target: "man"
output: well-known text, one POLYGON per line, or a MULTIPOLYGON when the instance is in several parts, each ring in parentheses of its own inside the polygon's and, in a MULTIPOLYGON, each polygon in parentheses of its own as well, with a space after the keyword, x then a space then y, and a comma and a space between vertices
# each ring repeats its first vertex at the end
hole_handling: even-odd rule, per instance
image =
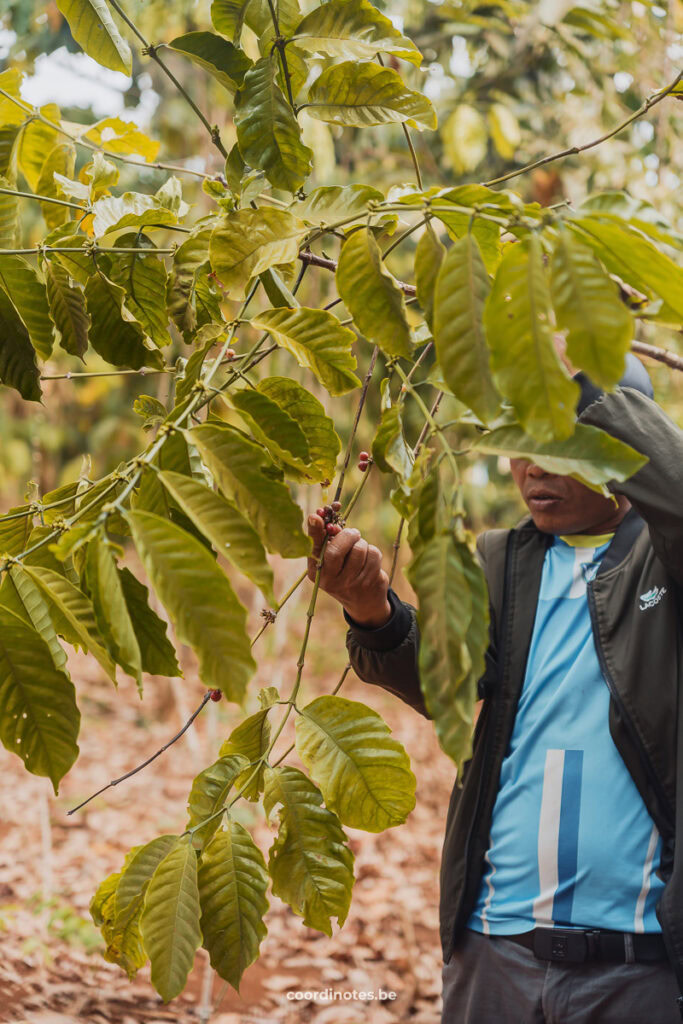
MULTIPOLYGON (((627 481, 607 485, 616 500, 602 496, 569 477, 547 473, 526 459, 511 459, 511 472, 530 513, 512 530, 484 531, 476 545, 490 587, 491 631, 486 670, 478 686, 483 701, 475 732, 474 752, 451 796, 442 856, 440 914, 443 955, 443 1024, 666 1024, 683 1018, 683 850, 675 851, 676 823, 683 829, 683 765, 677 766, 676 747, 683 739, 683 617, 683 433, 657 405, 643 364, 629 354, 626 373, 615 392, 603 394, 582 374, 576 375, 582 390, 577 421, 599 427, 645 454, 650 461, 627 481)), ((357 530, 345 529, 326 544, 320 586, 342 603, 348 624, 347 647, 359 678, 384 687, 427 717, 417 670, 418 633, 414 609, 389 589, 379 550, 362 539, 357 530)), ((322 544, 323 522, 316 515, 308 519, 316 556, 322 544)))

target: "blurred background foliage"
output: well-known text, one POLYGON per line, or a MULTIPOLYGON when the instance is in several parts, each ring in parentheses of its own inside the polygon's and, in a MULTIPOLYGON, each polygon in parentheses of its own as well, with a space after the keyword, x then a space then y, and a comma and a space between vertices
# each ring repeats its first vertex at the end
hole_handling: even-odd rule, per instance
MULTIPOLYGON (((672 79, 683 61, 683 0, 665 4, 611 0, 506 0, 484 4, 468 0, 395 0, 375 3, 425 54, 422 69, 401 67, 409 85, 428 94, 439 114, 439 132, 420 134, 415 143, 426 186, 491 181, 561 148, 585 144, 614 127, 672 79)), ((182 97, 135 45, 132 77, 103 69, 80 52, 53 0, 0 0, 0 71, 12 64, 26 73, 21 95, 34 106, 57 101, 65 119, 85 123, 113 114, 134 121, 160 143, 159 159, 194 170, 223 173, 222 159, 182 97)), ((142 423, 131 407, 137 394, 168 398, 169 375, 132 375, 46 382, 43 408, 37 411, 6 389, 0 389, 0 501, 4 509, 28 490, 43 492, 78 477, 89 452, 98 477, 146 446, 142 423)), ((653 206, 682 235, 683 98, 662 103, 606 144, 545 166, 505 184, 531 202, 577 204, 594 190, 618 190, 653 206)), ((330 126, 302 115, 305 142, 314 149, 317 164, 310 186, 366 182, 385 192, 414 180, 414 170, 400 125, 370 131, 330 126)), ((466 468, 466 497, 473 528, 510 523, 524 513, 503 459, 484 458, 466 468)), ((126 0, 125 8, 147 40, 156 46, 190 30, 211 29, 209 0, 126 0)), ((236 137, 222 87, 169 50, 163 57, 221 134, 228 151, 236 137)), ((369 481, 376 494, 358 512, 358 526, 371 525, 375 539, 389 543, 398 517, 389 502, 380 502, 381 479, 369 481)), ((660 364, 649 363, 658 398, 679 424, 683 406, 681 378, 660 364)), ((120 190, 154 191, 167 178, 167 172, 121 165, 120 190)), ((301 293, 306 304, 321 305, 335 284, 332 276, 309 272, 301 293)), ((680 334, 639 321, 640 339, 682 352, 680 334)), ((183 178, 183 193, 198 219, 212 208, 198 178, 183 178)), ((37 203, 22 207, 24 245, 36 244, 44 231, 37 203)), ((354 403, 325 400, 343 438, 350 427, 354 403)), ((375 394, 358 437, 360 446, 369 448, 379 413, 375 394)), ((414 252, 408 243, 389 262, 397 278, 409 274, 414 252)), ((57 374, 83 369, 72 357, 58 351, 44 372, 57 374)), ((257 39, 245 28, 243 44, 252 57, 258 54, 257 39)), ((177 335, 168 361, 190 354, 177 335)), ((413 442, 420 424, 407 421, 408 436, 413 442)), ((86 370, 104 369, 91 354, 86 370)), ((357 353, 363 370, 369 350, 357 353)), ((318 4, 302 0, 303 14, 318 4)), ((452 418, 444 401, 442 422, 452 418)), ((268 373, 279 372, 271 359, 268 373)))

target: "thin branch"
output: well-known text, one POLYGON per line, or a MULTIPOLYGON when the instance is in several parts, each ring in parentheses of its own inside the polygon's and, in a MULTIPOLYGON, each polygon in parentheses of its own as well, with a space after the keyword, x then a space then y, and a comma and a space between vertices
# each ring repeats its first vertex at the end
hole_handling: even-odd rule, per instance
POLYGON ((67 372, 63 374, 49 375, 41 375, 41 381, 67 380, 76 379, 121 376, 126 376, 131 375, 144 376, 154 374, 173 373, 177 372, 176 366, 166 366, 162 368, 149 368, 143 367, 139 369, 129 369, 109 371, 77 372, 67 372))
POLYGON ((675 353, 646 343, 634 340, 631 345, 631 350, 652 359, 663 363, 676 370, 683 371, 683 358, 675 353))
POLYGON ((75 209, 82 213, 87 213, 91 211, 79 204, 56 198, 8 188, 0 187, 0 194, 10 195, 22 198, 26 198, 75 209))
POLYGON ((183 736, 211 698, 212 691, 208 691, 204 696, 200 704, 193 713, 178 733, 154 754, 141 764, 117 779, 113 780, 94 793, 77 806, 68 811, 66 815, 72 815, 107 790, 130 778, 141 771, 150 764, 183 736))
POLYGON ((368 368, 363 385, 349 439, 347 444, 344 461, 340 474, 335 494, 335 501, 339 501, 342 490, 345 476, 348 468, 353 444, 366 398, 369 385, 376 363, 379 352, 379 348, 376 345, 373 350, 368 368))
POLYGON ((614 137, 646 113, 670 94, 683 79, 683 71, 681 71, 668 86, 649 97, 636 111, 613 129, 590 142, 580 146, 569 147, 528 164, 494 179, 481 183, 487 187, 490 187, 533 170, 544 165, 569 156, 576 155, 591 149, 614 137))
POLYGON ((12 255, 33 255, 48 252, 56 252, 74 255, 74 253, 83 252, 90 254, 106 253, 129 254, 133 253, 140 254, 172 255, 176 252, 176 248, 165 248, 149 249, 121 247, 114 246, 110 247, 100 246, 95 243, 88 243, 87 250, 71 247, 49 246, 43 245, 18 249, 0 249, 0 257, 12 255))

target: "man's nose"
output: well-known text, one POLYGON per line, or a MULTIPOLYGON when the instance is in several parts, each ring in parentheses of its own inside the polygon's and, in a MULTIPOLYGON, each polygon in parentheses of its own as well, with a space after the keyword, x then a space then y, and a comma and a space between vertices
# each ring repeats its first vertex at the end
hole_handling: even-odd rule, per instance
POLYGON ((543 469, 532 462, 530 462, 527 467, 527 475, 536 478, 540 478, 548 474, 543 469))

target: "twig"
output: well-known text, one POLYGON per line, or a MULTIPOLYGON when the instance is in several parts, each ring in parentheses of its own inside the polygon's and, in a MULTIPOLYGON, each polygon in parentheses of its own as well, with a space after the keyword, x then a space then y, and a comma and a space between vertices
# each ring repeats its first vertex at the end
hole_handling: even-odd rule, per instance
POLYGON ((340 474, 335 494, 335 501, 339 501, 342 490, 345 476, 350 461, 351 451, 366 398, 369 385, 376 363, 379 352, 379 348, 375 346, 372 353, 370 362, 363 385, 349 439, 348 441, 343 464, 340 474))
POLYGON ((71 815, 81 809, 87 804, 107 790, 117 785, 138 773, 150 764, 176 742, 189 728, 211 698, 211 691, 208 691, 204 696, 200 704, 192 714, 185 724, 177 734, 154 754, 140 765, 117 779, 113 780, 93 794, 77 806, 68 811, 66 815, 71 815))
POLYGON ((670 94, 683 79, 683 70, 674 79, 670 84, 649 98, 631 115, 613 129, 590 142, 580 146, 569 147, 555 153, 539 159, 524 166, 491 180, 481 183, 487 187, 490 187, 535 169, 551 162, 573 155, 577 155, 595 147, 615 136, 646 113, 670 94))
POLYGON ((683 357, 680 356, 668 350, 642 342, 634 340, 631 345, 632 351, 636 352, 652 359, 663 363, 676 370, 683 371, 683 357))
POLYGON ((75 209, 82 213, 87 213, 91 211, 79 204, 53 197, 2 187, 0 187, 0 194, 2 194, 35 200, 75 209))
POLYGON ((219 132, 217 127, 210 124, 208 120, 172 72, 159 56, 157 52, 157 47, 148 42, 122 8, 117 0, 110 0, 110 4, 135 35, 141 43, 143 48, 143 54, 154 60, 184 98, 207 130, 214 144, 225 159, 228 154, 222 143, 219 132))

